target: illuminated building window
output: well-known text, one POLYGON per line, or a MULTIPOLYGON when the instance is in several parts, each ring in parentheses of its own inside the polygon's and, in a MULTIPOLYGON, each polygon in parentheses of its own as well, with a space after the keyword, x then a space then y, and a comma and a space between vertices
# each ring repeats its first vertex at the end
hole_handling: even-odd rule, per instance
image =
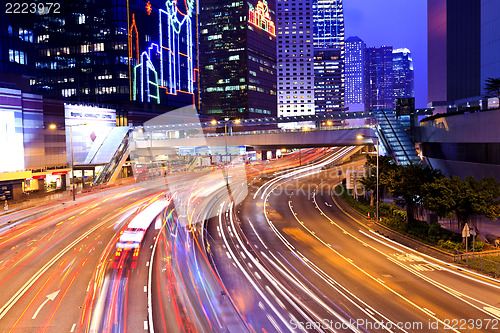
POLYGON ((96 52, 104 51, 104 43, 95 43, 93 46, 93 51, 96 52))
POLYGON ((78 19, 78 24, 85 24, 85 15, 83 14, 77 14, 78 16, 77 21, 78 19))

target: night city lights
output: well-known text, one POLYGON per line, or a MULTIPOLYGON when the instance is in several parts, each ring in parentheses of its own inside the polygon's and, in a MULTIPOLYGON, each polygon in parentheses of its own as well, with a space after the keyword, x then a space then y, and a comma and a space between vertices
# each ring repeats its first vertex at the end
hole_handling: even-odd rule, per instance
POLYGON ((500 326, 500 0, 438 0, 416 1, 386 0, 109 0, 5 1, 0 16, 0 202, 0 332, 102 332, 125 333, 150 332, 367 332, 499 332, 500 326))

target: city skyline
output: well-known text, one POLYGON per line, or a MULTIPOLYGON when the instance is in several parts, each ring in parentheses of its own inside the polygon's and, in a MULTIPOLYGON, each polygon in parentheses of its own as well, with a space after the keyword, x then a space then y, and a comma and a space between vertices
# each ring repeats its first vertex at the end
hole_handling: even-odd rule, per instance
POLYGON ((345 37, 357 36, 363 40, 367 46, 380 47, 386 45, 395 48, 408 48, 412 53, 415 76, 415 95, 417 108, 425 108, 427 104, 427 1, 408 1, 380 0, 375 2, 371 0, 357 0, 353 1, 344 1, 345 37))

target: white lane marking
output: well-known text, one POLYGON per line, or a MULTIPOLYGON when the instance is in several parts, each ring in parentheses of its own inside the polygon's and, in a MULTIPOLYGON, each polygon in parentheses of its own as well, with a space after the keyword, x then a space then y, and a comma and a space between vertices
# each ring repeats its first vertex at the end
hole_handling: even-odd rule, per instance
POLYGON ((71 333, 75 331, 76 325, 76 324, 75 322, 72 326, 71 330, 70 331, 71 333))
MULTIPOLYGON (((384 281, 379 278, 376 278, 361 268, 357 265, 351 262, 350 264, 363 273, 373 280, 378 282, 378 283, 397 296, 404 300, 411 305, 423 312, 430 315, 434 319, 438 321, 443 324, 446 328, 451 330, 457 333, 459 333, 459 331, 450 326, 435 316, 431 315, 427 312, 421 307, 404 296, 396 291, 387 286, 384 281)), ((331 248, 330 250, 345 260, 347 258, 341 254, 337 251, 331 248)), ((314 235, 315 238, 323 244, 326 245, 326 242, 320 238, 318 236, 314 235)), ((383 252, 371 246, 369 247, 373 249, 378 252, 382 253, 383 252)), ((360 241, 360 239, 353 235, 349 233, 350 236, 360 241)), ((339 229, 344 230, 342 227, 335 223, 335 224, 339 229)), ((310 230, 306 227, 302 226, 308 231, 310 230)), ((365 234, 365 233, 360 230, 361 233, 365 234)), ((327 219, 331 220, 328 216, 327 219)))
POLYGON ((46 296, 47 299, 41 304, 34 314, 32 318, 32 319, 36 319, 37 316, 40 311, 46 303, 48 303, 49 300, 53 301, 57 296, 59 294, 60 290, 57 291, 52 293, 46 296))
MULTIPOLYGON (((288 329, 292 330, 291 326, 285 318, 281 315, 277 309, 253 280, 248 274, 241 264, 237 261, 235 262, 239 265, 237 266, 234 261, 233 264, 236 267, 238 267, 243 274, 260 296, 268 305, 271 309, 283 323, 288 329)), ((234 256, 233 252, 229 245, 229 244, 222 227, 222 219, 219 215, 219 226, 221 226, 222 236, 223 240, 232 256, 234 256)), ((222 211, 222 203, 220 209, 222 211)))
MULTIPOLYGON (((452 264, 432 257, 391 240, 371 230, 370 229, 370 233, 371 233, 387 242, 391 243, 407 250, 419 254, 417 255, 423 256, 433 261, 441 263, 443 265, 442 269, 459 276, 497 289, 500 289, 500 286, 481 280, 451 269, 446 268, 448 267, 452 267, 476 276, 489 281, 497 282, 497 280, 491 277, 479 274, 479 273, 452 264)), ((396 249, 396 247, 390 246, 386 243, 382 242, 381 240, 369 235, 364 232, 360 230, 360 232, 372 239, 389 247, 396 249)), ((402 253, 405 251, 398 249, 396 250, 402 253)), ((430 261, 424 260, 425 261, 430 263, 430 261)))
POLYGON ((144 321, 144 330, 148 330, 148 321, 144 321))
POLYGON ((282 331, 276 322, 270 315, 266 315, 268 319, 274 327, 278 332, 282 332, 282 331))
POLYGON ((147 261, 146 264, 147 268, 149 265, 149 261, 147 261))
POLYGON ((147 292, 148 289, 147 286, 144 286, 144 292, 147 292))
MULTIPOLYGON (((389 260, 404 269, 410 272, 431 284, 445 292, 449 294, 454 296, 463 302, 467 304, 488 315, 491 315, 491 311, 489 313, 484 310, 484 306, 488 307, 491 305, 473 297, 460 292, 449 287, 448 286, 436 281, 414 269, 401 263, 397 260, 388 256, 389 260), (472 301, 476 302, 483 305, 483 307, 473 304, 472 301)), ((382 244, 386 245, 390 248, 403 252, 396 247, 380 240, 360 230, 360 232, 382 244)), ((383 253, 383 252, 375 248, 372 248, 376 251, 383 253)), ((496 308, 498 312, 496 313, 500 314, 500 309, 496 308)), ((441 267, 445 270, 448 270, 444 267, 441 267)), ((500 317, 496 317, 496 319, 500 319, 500 317)), ((489 282, 484 284, 489 285, 489 282)), ((433 264, 429 262, 430 265, 434 265, 433 264)), ((473 277, 472 280, 476 280, 473 277)))
POLYGON ((432 315, 435 315, 435 313, 431 311, 427 308, 424 307, 423 309, 427 312, 432 315))
POLYGON ((490 307, 484 307, 483 309, 493 314, 494 316, 499 317, 500 317, 500 310, 498 308, 490 307))
MULTIPOLYGON (((265 249, 268 249, 266 245, 261 238, 255 229, 251 221, 250 220, 249 218, 248 221, 254 233, 257 237, 259 240, 263 245, 265 249)), ((255 247, 257 248, 256 244, 255 247)))
POLYGON ((87 231, 67 246, 56 255, 50 260, 38 271, 15 293, 0 310, 0 321, 17 302, 31 287, 40 277, 62 257, 69 251, 75 247, 80 242, 88 237, 92 233, 116 217, 119 214, 116 214, 111 217, 103 221, 87 231))
MULTIPOLYGON (((154 257, 157 245, 160 238, 159 235, 160 235, 160 231, 159 231, 155 239, 154 246, 152 244, 151 247, 153 248, 150 261, 152 263, 149 265, 148 276, 148 291, 147 295, 148 301, 147 308, 148 306, 148 312, 149 332, 154 333, 153 319, 152 310, 152 287, 151 289, 152 281, 152 270, 154 262, 154 257)), ((145 320, 145 325, 147 325, 147 323, 145 320)))

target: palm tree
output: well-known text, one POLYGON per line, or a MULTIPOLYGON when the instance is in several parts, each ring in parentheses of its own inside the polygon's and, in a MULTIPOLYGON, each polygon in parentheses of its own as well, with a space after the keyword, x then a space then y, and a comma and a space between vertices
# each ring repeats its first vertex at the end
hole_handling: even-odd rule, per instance
POLYGON ((500 78, 493 78, 489 77, 491 78, 486 79, 486 83, 485 86, 487 94, 492 96, 499 97, 500 99, 500 78))

